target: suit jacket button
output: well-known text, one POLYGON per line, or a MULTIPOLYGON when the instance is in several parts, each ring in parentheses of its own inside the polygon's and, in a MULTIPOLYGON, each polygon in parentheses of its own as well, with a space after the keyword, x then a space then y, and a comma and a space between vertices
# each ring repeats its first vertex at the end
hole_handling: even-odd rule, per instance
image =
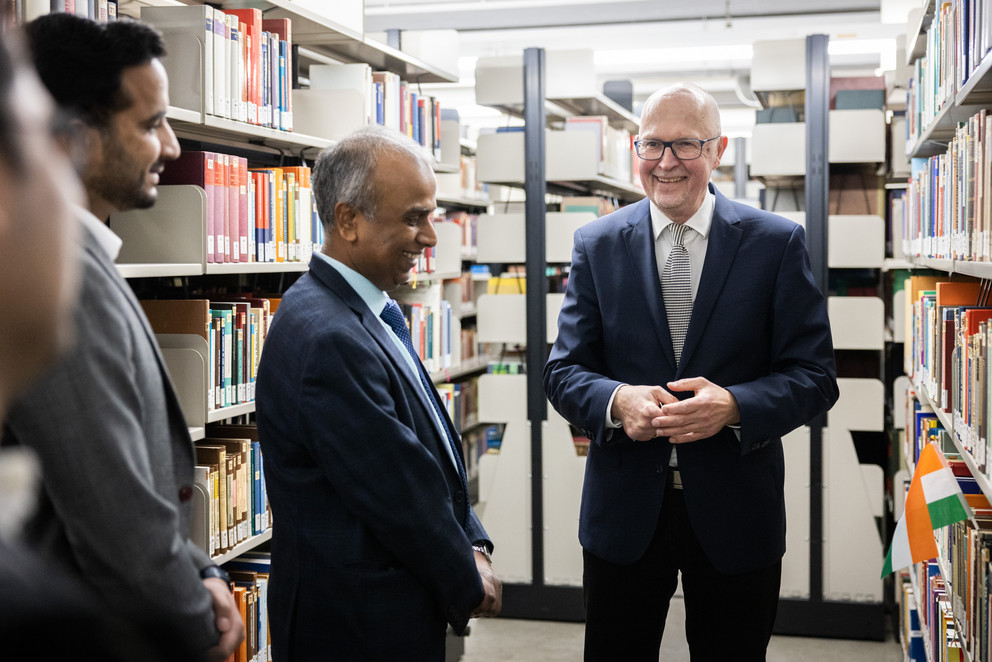
POLYGON ((460 490, 455 492, 453 499, 456 504, 461 504, 464 500, 464 496, 463 492, 460 490))
POLYGON ((180 488, 179 493, 179 498, 180 502, 186 502, 190 500, 192 496, 193 492, 192 486, 185 485, 180 488))

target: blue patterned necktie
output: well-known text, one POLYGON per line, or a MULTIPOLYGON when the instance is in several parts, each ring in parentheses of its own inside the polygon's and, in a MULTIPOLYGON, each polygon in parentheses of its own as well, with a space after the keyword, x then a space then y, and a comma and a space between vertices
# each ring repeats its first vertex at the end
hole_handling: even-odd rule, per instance
POLYGON ((662 287, 664 304, 677 365, 680 361, 683 347, 692 312, 691 272, 689 255, 684 245, 684 234, 688 228, 683 224, 672 223, 668 226, 671 230, 673 246, 662 275, 662 287))
POLYGON ((409 330, 401 310, 395 300, 390 299, 380 315, 381 319, 390 327, 412 358, 416 371, 425 390, 425 394, 435 411, 441 428, 447 443, 446 449, 451 459, 462 475, 461 463, 457 460, 457 454, 454 449, 454 441, 451 437, 445 423, 445 418, 436 397, 434 397, 434 387, 427 377, 420 358, 414 348, 409 330))

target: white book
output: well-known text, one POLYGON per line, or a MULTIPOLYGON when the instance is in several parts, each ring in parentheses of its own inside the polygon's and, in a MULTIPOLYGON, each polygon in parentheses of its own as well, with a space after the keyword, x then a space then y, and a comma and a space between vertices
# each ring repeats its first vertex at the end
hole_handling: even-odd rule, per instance
POLYGON ((214 114, 221 117, 230 117, 230 109, 228 97, 228 48, 229 32, 223 12, 215 9, 214 32, 215 39, 214 44, 214 114))
POLYGON ((398 74, 391 72, 374 72, 372 75, 374 81, 382 83, 383 89, 383 114, 384 126, 398 131, 400 127, 400 119, 401 107, 400 88, 401 80, 398 74))
POLYGON ((243 121, 241 115, 241 96, 240 89, 241 85, 240 68, 241 53, 240 44, 239 22, 237 16, 224 14, 229 33, 227 61, 228 67, 228 94, 230 101, 230 118, 234 120, 243 121))

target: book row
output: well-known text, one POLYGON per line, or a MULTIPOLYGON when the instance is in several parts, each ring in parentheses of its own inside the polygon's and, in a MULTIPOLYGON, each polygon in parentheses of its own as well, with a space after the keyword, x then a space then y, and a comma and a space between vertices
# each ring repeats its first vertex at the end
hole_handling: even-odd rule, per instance
MULTIPOLYGON (((378 124, 405 134, 426 148, 437 160, 441 160, 441 131, 442 107, 436 98, 423 92, 417 84, 408 83, 392 72, 374 71, 369 64, 359 63, 311 65, 309 69, 309 90, 328 94, 326 101, 335 103, 335 119, 340 128, 332 130, 336 133, 353 131, 365 125, 378 124)), ((321 131, 311 130, 307 131, 320 135, 321 131)))
MULTIPOLYGON (((433 302, 423 301, 408 302, 398 301, 407 323, 413 345, 428 372, 432 372, 451 367, 451 335, 452 321, 451 306, 449 302, 438 297, 433 297, 433 302)), ((428 289, 439 291, 439 286, 432 286, 428 289)))
POLYGON ((271 652, 268 611, 268 585, 270 574, 270 553, 253 551, 244 554, 224 565, 231 578, 233 594, 245 625, 246 636, 239 649, 235 654, 233 662, 267 662, 272 659, 271 652))
MULTIPOLYGON (((488 204, 488 186, 478 179, 478 161, 475 155, 459 154, 459 169, 458 173, 438 174, 438 197, 443 198, 447 195, 478 202, 482 204, 488 204)), ((446 111, 442 110, 442 121, 444 121, 446 111)))
POLYGON ((992 169, 989 165, 989 156, 992 152, 992 115, 983 109, 958 126, 946 152, 926 159, 918 158, 911 159, 911 175, 902 218, 904 243, 903 250, 909 255, 958 260, 989 260, 992 255, 992 169))
POLYGON ((980 284, 964 282, 952 283, 927 283, 933 277, 913 276, 906 284, 907 297, 912 296, 912 343, 911 376, 935 406, 952 418, 955 440, 971 455, 979 471, 986 476, 990 476, 989 427, 991 421, 989 388, 992 364, 992 309, 984 305, 988 293, 982 293, 980 284))
POLYGON ((907 94, 907 131, 910 145, 916 145, 923 133, 946 104, 953 103, 957 94, 980 65, 992 45, 992 0, 956 0, 937 4, 933 19, 926 33, 925 54, 914 62, 914 71, 907 94))
POLYGON ((916 584, 919 588, 919 615, 921 638, 925 649, 929 652, 924 659, 933 662, 964 662, 963 651, 956 624, 948 587, 940 573, 939 564, 925 561, 914 566, 912 571, 916 573, 916 584))
POLYGON ((51 0, 51 13, 61 12, 72 13, 99 21, 108 21, 117 20, 118 14, 118 0, 51 0))
POLYGON ((292 95, 293 51, 291 18, 265 19, 260 9, 253 8, 220 10, 204 4, 186 6, 142 7, 140 19, 153 25, 167 37, 171 35, 191 35, 200 46, 202 55, 203 111, 208 114, 250 124, 288 131, 293 131, 292 95))
POLYGON ((577 116, 567 118, 564 125, 565 131, 588 131, 594 135, 598 148, 599 158, 597 169, 600 174, 627 182, 632 182, 637 174, 637 157, 633 150, 633 135, 626 129, 611 126, 608 117, 603 115, 593 115, 591 116, 577 116))
POLYGON ((230 297, 227 301, 200 299, 142 300, 141 304, 156 334, 187 334, 201 337, 206 342, 207 394, 207 411, 254 401, 257 369, 265 339, 278 300, 230 297))
POLYGON ((220 425, 210 427, 206 437, 195 443, 196 464, 194 489, 205 506, 202 510, 195 509, 193 528, 195 542, 205 543, 204 548, 212 557, 220 555, 252 537, 267 531, 272 523, 265 487, 262 456, 256 429, 253 425, 220 425))
POLYGON ((323 242, 323 232, 311 183, 311 169, 307 166, 268 168, 248 168, 247 158, 227 154, 204 151, 184 151, 178 159, 167 164, 160 177, 161 185, 194 185, 203 189, 206 196, 205 220, 206 232, 206 262, 211 263, 266 263, 307 261, 323 242))
POLYGON ((927 658, 920 623, 918 603, 915 590, 908 574, 904 572, 898 575, 897 580, 896 598, 898 606, 900 641, 902 645, 906 662, 927 662, 927 658))

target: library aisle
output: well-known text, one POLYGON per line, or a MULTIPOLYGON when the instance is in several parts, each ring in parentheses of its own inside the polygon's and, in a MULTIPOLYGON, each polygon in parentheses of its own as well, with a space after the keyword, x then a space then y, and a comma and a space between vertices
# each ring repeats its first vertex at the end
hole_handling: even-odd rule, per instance
MULTIPOLYGON (((460 662, 574 662, 582 659, 583 624, 539 621, 527 621, 497 618, 493 619, 476 619, 471 622, 471 633, 465 642, 465 652, 460 662)), ((767 651, 767 662, 793 662, 798 659, 819 662, 904 662, 903 652, 898 642, 890 634, 884 642, 773 636, 767 651)), ((665 635, 662 642, 660 662, 689 662, 689 655, 684 633, 684 609, 682 599, 672 599, 665 635)), ((714 634, 718 634, 719 626, 714 624, 714 634)))

